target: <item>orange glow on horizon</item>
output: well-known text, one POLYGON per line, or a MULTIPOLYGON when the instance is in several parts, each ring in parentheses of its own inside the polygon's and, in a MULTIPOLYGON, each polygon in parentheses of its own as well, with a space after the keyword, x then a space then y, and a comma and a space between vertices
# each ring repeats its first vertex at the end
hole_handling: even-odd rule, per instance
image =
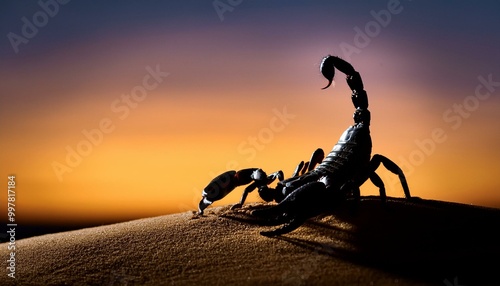
MULTIPOLYGON (((1 159, 0 173, 17 175, 19 217, 25 224, 36 223, 40 224, 115 221, 197 209, 203 187, 215 176, 229 169, 259 167, 268 172, 282 170, 289 176, 299 161, 308 160, 313 150, 320 147, 329 152, 342 133, 352 122, 353 108, 348 87, 342 74, 336 74, 335 86, 321 91, 326 82, 317 71, 321 57, 331 52, 331 42, 353 37, 345 31, 329 34, 333 39, 311 35, 314 45, 301 39, 290 39, 279 49, 260 40, 250 47, 245 28, 227 25, 214 34, 205 30, 158 32, 138 29, 129 36, 104 35, 94 43, 70 43, 65 53, 62 47, 35 62, 7 70, 0 68, 5 93, 10 105, 3 114, 10 122, 2 126, 1 159), (128 105, 123 99, 142 83, 148 67, 157 67, 170 74, 141 101, 134 101, 128 105), (211 38, 228 32, 231 41, 220 43, 211 38), (99 128, 104 118, 112 122, 107 133, 99 128), (117 100, 125 112, 118 112, 111 107, 117 100), (197 41, 211 44, 209 53, 197 41), (94 133, 95 145, 84 133, 94 133), (131 41, 135 36, 142 41, 131 41)), ((498 169, 500 135, 498 131, 500 100, 498 96, 479 101, 479 106, 460 117, 461 123, 457 128, 443 115, 475 94, 478 76, 474 74, 470 83, 444 87, 440 81, 423 80, 431 68, 426 53, 410 59, 397 41, 375 42, 362 53, 354 55, 352 63, 362 76, 369 96, 372 125, 373 154, 380 153, 398 163, 405 171, 412 194, 423 198, 474 204, 500 208, 498 169), (438 140, 433 139, 433 131, 441 130, 438 140)), ((403 197, 397 177, 381 167, 379 173, 385 182, 389 196, 403 197)), ((239 188, 216 205, 237 203, 244 188, 239 188)), ((377 189, 368 181, 361 189, 363 195, 377 194, 377 189)), ((249 196, 249 201, 259 201, 256 192, 249 196)))
MULTIPOLYGON (((289 175, 300 160, 308 160, 313 149, 320 147, 328 152, 346 127, 351 124, 352 107, 335 106, 335 102, 348 103, 348 96, 336 91, 345 89, 340 81, 330 95, 322 95, 321 90, 307 98, 316 97, 316 101, 290 100, 281 106, 263 106, 255 112, 222 109, 219 102, 206 101, 203 109, 198 108, 192 113, 186 112, 186 107, 180 108, 167 99, 145 103, 130 116, 128 125, 116 120, 116 128, 112 133, 103 135, 102 143, 93 147, 89 156, 82 156, 82 162, 63 175, 63 182, 59 181, 51 164, 55 161, 64 164, 67 153, 64 142, 73 149, 85 138, 75 127, 77 122, 67 124, 71 137, 53 138, 44 145, 22 149, 26 156, 14 161, 17 146, 10 146, 12 158, 6 157, 16 163, 19 185, 20 215, 26 222, 53 223, 130 219, 196 209, 203 187, 216 175, 230 169, 261 167, 269 173, 281 169, 289 175), (273 138, 265 138, 260 132, 264 129, 270 130, 269 125, 277 110, 282 112, 285 105, 290 117, 286 123, 280 122, 280 130, 271 134, 273 138), (252 145, 249 137, 257 138, 259 145, 252 145), (159 119, 166 114, 172 119, 164 122, 159 119), (223 114, 219 118, 212 114, 223 114), (44 148, 41 155, 38 148, 44 148)), ((376 93, 371 97, 373 153, 381 153, 399 163, 405 172, 413 195, 427 198, 500 207, 500 201, 487 193, 498 188, 495 178, 467 166, 461 165, 463 159, 455 155, 462 150, 460 143, 466 141, 473 129, 460 133, 453 133, 443 122, 427 117, 421 118, 418 125, 408 128, 427 106, 423 104, 412 109, 398 108, 407 104, 404 99, 399 99, 397 94, 384 94, 383 98, 376 96, 377 86, 369 86, 376 93), (432 130, 439 127, 445 130, 447 138, 443 143, 436 143, 432 154, 428 155, 419 147, 431 137, 432 130), (475 186, 483 192, 472 192, 470 186, 475 186), (422 160, 415 152, 425 154, 422 160)), ((378 172, 386 183, 388 195, 399 197, 403 195, 397 177, 381 167, 378 172)), ((488 155, 488 150, 477 150, 468 161, 474 163, 474 157, 481 158, 477 166, 494 168, 496 163, 493 159, 489 162, 483 161, 488 155)), ((243 188, 238 188, 222 201, 213 205, 234 204, 240 198, 243 188)), ((377 195, 377 189, 368 182, 362 187, 362 195, 377 195)), ((45 120, 48 129, 60 125, 59 119, 45 120)), ((251 194, 248 201, 259 201, 257 194, 251 194)), ((88 109, 84 104, 81 113, 88 109)), ((33 135, 26 134, 24 141, 33 135)), ((99 125, 91 124, 89 130, 99 125)), ((80 109, 72 109, 76 114, 80 109)))

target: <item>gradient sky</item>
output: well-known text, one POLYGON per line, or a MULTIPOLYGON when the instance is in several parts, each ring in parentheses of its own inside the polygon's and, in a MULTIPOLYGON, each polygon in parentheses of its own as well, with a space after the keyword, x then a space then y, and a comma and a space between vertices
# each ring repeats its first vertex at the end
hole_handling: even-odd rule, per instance
MULTIPOLYGON (((48 224, 104 223, 196 209, 203 187, 216 175, 229 169, 260 167, 269 172, 281 169, 289 176, 300 160, 307 160, 313 150, 320 146, 328 152, 352 121, 353 108, 348 87, 341 74, 336 77, 336 85, 328 90, 320 90, 327 83, 317 70, 322 57, 331 53, 349 60, 362 75, 369 98, 372 121, 373 153, 384 154, 399 164, 406 173, 412 194, 424 198, 495 207, 500 207, 500 152, 498 148, 500 141, 500 5, 498 1, 465 2, 447 1, 372 1, 368 4, 334 1, 73 1, 64 5, 42 0, 52 15, 48 15, 37 2, 2 1, 0 5, 0 117, 1 183, 7 186, 7 175, 15 174, 17 178, 17 219, 25 224, 48 224), (79 148, 84 154, 79 159, 67 154, 79 148), (164 76, 155 81, 150 70, 159 70, 164 76), (131 99, 130 94, 146 91, 139 100, 131 99), (83 135, 86 131, 95 135, 93 144, 83 135), (57 175, 54 165, 67 167, 57 175), (38 22, 36 33, 27 26, 38 22), (96 135, 101 123, 106 133, 96 135)), ((381 168, 379 173, 386 183, 389 196, 403 196, 402 190, 395 177, 381 168)), ((218 204, 236 203, 243 189, 239 189, 218 204)), ((363 195, 377 194, 377 190, 368 181, 361 189, 363 195)), ((257 194, 250 194, 251 201, 258 201, 257 194)), ((8 216, 2 206, 2 221, 8 216)))

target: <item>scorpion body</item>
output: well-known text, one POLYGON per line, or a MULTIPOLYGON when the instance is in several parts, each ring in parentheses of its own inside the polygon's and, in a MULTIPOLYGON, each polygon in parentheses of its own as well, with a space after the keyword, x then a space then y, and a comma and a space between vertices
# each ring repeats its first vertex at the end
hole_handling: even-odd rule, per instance
MULTIPOLYGON (((279 182, 282 188, 282 192, 285 197, 300 185, 323 178, 323 180, 329 187, 340 188, 347 184, 362 181, 366 181, 370 172, 370 160, 372 147, 372 143, 370 133, 370 121, 371 117, 368 108, 368 100, 366 91, 364 89, 361 77, 354 69, 351 65, 338 57, 328 56, 323 59, 320 70, 323 74, 330 82, 326 88, 330 85, 333 79, 335 67, 347 75, 347 82, 353 92, 351 96, 355 109, 353 117, 355 124, 347 128, 331 151, 321 163, 313 170, 297 178, 293 178, 279 182)), ((380 155, 376 155, 375 159, 379 159, 380 155)), ((385 193, 380 193, 384 197, 385 193)))
MULTIPOLYGON (((332 84, 335 73, 335 68, 345 74, 347 82, 352 92, 351 98, 355 109, 353 117, 355 123, 346 129, 330 153, 325 158, 323 151, 319 149, 314 152, 310 162, 304 165, 302 161, 291 178, 279 181, 276 188, 270 188, 267 183, 256 183, 250 188, 258 188, 262 198, 273 198, 278 204, 268 208, 253 210, 252 215, 270 220, 282 225, 280 228, 270 231, 261 232, 262 235, 271 236, 287 233, 296 229, 308 219, 332 209, 336 205, 354 196, 355 201, 360 201, 360 186, 369 178, 373 184, 378 187, 382 203, 386 203, 386 195, 384 183, 375 171, 382 164, 390 171, 399 176, 406 198, 411 198, 406 179, 401 169, 393 162, 384 156, 376 154, 371 158, 372 144, 369 127, 371 117, 368 108, 368 98, 360 74, 347 62, 337 56, 326 56, 322 61, 320 68, 322 74, 330 81, 324 90, 332 84)), ((246 188, 242 200, 236 207, 241 206, 248 192, 253 191, 246 188)), ((265 181, 269 183, 275 180, 275 176, 265 181)))
POLYGON ((328 56, 323 59, 320 69, 322 73, 329 81, 325 89, 331 85, 335 72, 335 68, 344 73, 348 84, 352 92, 351 98, 355 108, 353 118, 355 124, 347 128, 331 151, 321 163, 313 170, 301 176, 281 181, 277 188, 284 197, 277 206, 266 209, 252 211, 253 215, 263 217, 272 218, 278 222, 283 222, 283 226, 273 231, 261 232, 261 234, 269 236, 283 234, 292 231, 304 223, 307 219, 331 209, 334 204, 344 201, 350 196, 354 196, 357 202, 360 198, 360 192, 359 187, 369 178, 379 188, 382 204, 386 202, 386 195, 384 183, 375 171, 381 163, 390 171, 399 176, 406 198, 411 198, 405 176, 400 168, 393 162, 384 156, 377 154, 370 159, 371 155, 372 145, 369 126, 371 117, 368 108, 368 98, 360 74, 347 62, 335 56, 328 56))

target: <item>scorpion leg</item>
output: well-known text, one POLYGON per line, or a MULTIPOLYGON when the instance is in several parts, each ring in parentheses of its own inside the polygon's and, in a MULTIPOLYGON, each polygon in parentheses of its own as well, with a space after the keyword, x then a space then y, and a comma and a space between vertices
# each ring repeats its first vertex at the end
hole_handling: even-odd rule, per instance
MULTIPOLYGON (((348 182, 341 186, 338 195, 341 196, 336 198, 340 200, 341 201, 347 200, 348 196, 351 195, 353 196, 353 201, 352 199, 351 206, 352 212, 354 215, 357 211, 360 200, 360 185, 362 184, 357 183, 354 181, 348 181, 348 182)), ((325 182, 328 189, 331 189, 328 179, 327 177, 326 180, 322 180, 325 182)))
POLYGON ((310 161, 306 161, 308 162, 305 162, 303 169, 301 170, 300 175, 304 175, 307 171, 309 169, 310 161))
POLYGON ((405 177, 403 172, 400 167, 396 165, 393 161, 384 156, 379 154, 375 154, 372 158, 370 162, 370 178, 375 185, 379 187, 381 196, 385 196, 385 189, 383 186, 383 182, 377 174, 376 177, 371 174, 374 174, 376 169, 378 168, 381 162, 389 171, 399 176, 406 199, 410 199, 411 197, 408 185, 405 177), (381 183, 382 189, 380 186, 380 181, 381 183), (378 176, 378 181, 377 179, 378 176))
POLYGON ((304 166, 304 161, 301 161, 297 166, 291 177, 297 177, 300 173, 304 166))
POLYGON ((280 182, 284 180, 284 173, 280 170, 269 175, 266 180, 265 183, 259 182, 258 185, 258 191, 259 195, 264 201, 269 202, 274 201, 272 200, 277 200, 278 197, 280 197, 280 190, 276 188, 271 188, 267 186, 276 180, 277 178, 280 182))
POLYGON ((253 183, 249 185, 245 188, 239 203, 236 204, 231 207, 231 210, 233 210, 237 208, 241 208, 245 201, 249 193, 253 191, 258 187, 256 182, 253 182, 253 183))
POLYGON ((287 196, 286 198, 277 205, 265 209, 252 211, 252 215, 259 217, 268 219, 283 224, 282 227, 274 230, 261 232, 262 235, 269 236, 279 235, 291 232, 302 225, 306 220, 322 213, 328 208, 330 201, 330 196, 324 183, 316 181, 308 183, 300 187, 287 196))
POLYGON ((385 186, 382 180, 379 176, 374 170, 370 175, 369 177, 371 181, 375 186, 379 188, 379 191, 381 199, 382 204, 384 204, 385 206, 386 200, 386 195, 385 186))
POLYGON ((297 188, 307 183, 318 179, 318 175, 308 172, 314 169, 316 165, 322 162, 324 158, 324 152, 320 147, 312 153, 310 161, 305 162, 301 161, 297 166, 291 177, 285 180, 281 179, 276 188, 274 200, 279 203, 289 194, 297 188))
POLYGON ((319 148, 315 150, 311 156, 310 163, 307 169, 308 172, 312 170, 316 167, 316 165, 322 162, 325 156, 325 155, 324 151, 320 148, 319 148))
POLYGON ((324 151, 320 148, 318 148, 312 153, 310 161, 309 161, 304 164, 304 161, 301 161, 297 166, 294 172, 291 177, 296 177, 300 175, 298 174, 302 175, 314 169, 316 165, 322 162, 324 158, 324 151))
MULTIPOLYGON (((241 198, 240 202, 232 206, 231 210, 242 207, 249 193, 253 191, 257 188, 259 189, 259 195, 266 201, 272 201, 275 191, 267 186, 273 182, 277 179, 281 182, 284 178, 284 174, 281 170, 273 173, 268 176, 266 174, 263 170, 259 169, 255 169, 249 176, 248 174, 244 175, 245 178, 249 178, 255 181, 249 185, 245 188, 241 198)), ((247 170, 252 170, 250 169, 244 169, 247 170)), ((246 181, 243 183, 247 183, 246 181)))
POLYGON ((280 188, 282 196, 277 201, 278 203, 284 199, 287 196, 299 188, 309 183, 313 182, 318 181, 319 177, 318 173, 313 172, 309 172, 297 177, 291 178, 288 179, 281 182, 280 183, 280 188))
POLYGON ((300 163, 297 167, 294 173, 294 177, 298 176, 300 171, 300 175, 303 175, 308 172, 312 170, 316 167, 316 165, 322 162, 324 158, 324 152, 320 147, 313 152, 309 161, 308 161, 304 164, 300 163))
POLYGON ((285 234, 290 232, 296 229, 302 225, 307 219, 303 217, 296 217, 291 219, 288 223, 281 227, 277 229, 269 231, 264 231, 260 232, 261 235, 269 237, 274 236, 285 234))

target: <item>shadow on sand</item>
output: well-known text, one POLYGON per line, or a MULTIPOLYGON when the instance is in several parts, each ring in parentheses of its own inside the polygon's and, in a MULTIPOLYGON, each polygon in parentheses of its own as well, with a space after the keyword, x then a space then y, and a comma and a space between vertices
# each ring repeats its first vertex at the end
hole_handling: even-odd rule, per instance
MULTIPOLYGON (((404 276, 417 281, 439 283, 443 285, 500 285, 500 210, 446 202, 427 200, 420 200, 409 202, 403 199, 388 198, 387 208, 382 207, 377 197, 363 197, 356 214, 347 205, 340 208, 330 215, 310 220, 302 226, 310 235, 306 236, 290 234, 279 236, 275 238, 335 259, 341 259, 364 266, 374 268, 404 276), (346 230, 338 225, 349 226, 346 230)), ((224 217, 248 223, 256 223, 262 225, 270 225, 240 214, 228 212, 224 217)))

